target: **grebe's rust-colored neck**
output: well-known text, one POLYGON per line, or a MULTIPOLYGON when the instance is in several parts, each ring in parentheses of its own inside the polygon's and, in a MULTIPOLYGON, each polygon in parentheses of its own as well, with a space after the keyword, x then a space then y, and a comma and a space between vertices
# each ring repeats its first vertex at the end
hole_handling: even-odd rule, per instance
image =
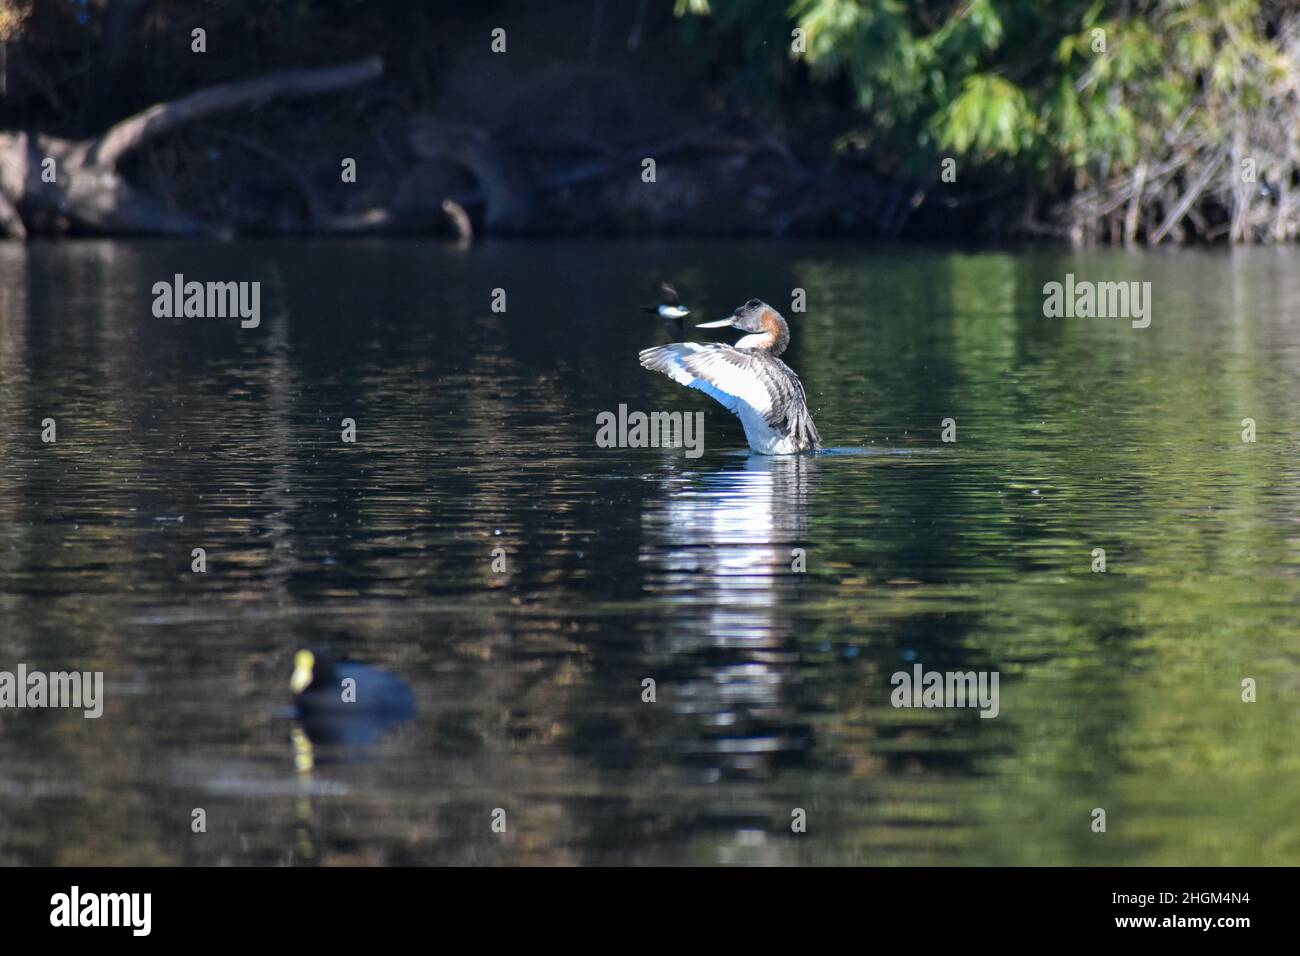
POLYGON ((790 337, 787 322, 775 311, 769 307, 764 309, 760 322, 763 332, 745 336, 736 343, 736 347, 764 350, 775 356, 782 354, 788 346, 790 337))

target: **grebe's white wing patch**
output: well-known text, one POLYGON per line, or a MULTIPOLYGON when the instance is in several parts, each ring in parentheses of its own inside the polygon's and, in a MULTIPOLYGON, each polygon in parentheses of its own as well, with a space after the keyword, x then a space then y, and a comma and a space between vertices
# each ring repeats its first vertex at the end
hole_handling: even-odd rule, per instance
POLYGON ((777 358, 759 350, 739 349, 721 344, 677 343, 641 351, 639 360, 644 367, 667 375, 678 383, 704 392, 738 416, 744 426, 751 449, 766 454, 789 454, 819 450, 820 438, 808 412, 804 390, 796 375, 777 358))
POLYGON ((743 405, 767 423, 780 415, 773 415, 774 402, 780 394, 773 387, 763 363, 751 356, 725 345, 688 343, 678 343, 644 350, 639 354, 642 367, 661 372, 681 384, 704 392, 734 413, 740 416, 743 405))

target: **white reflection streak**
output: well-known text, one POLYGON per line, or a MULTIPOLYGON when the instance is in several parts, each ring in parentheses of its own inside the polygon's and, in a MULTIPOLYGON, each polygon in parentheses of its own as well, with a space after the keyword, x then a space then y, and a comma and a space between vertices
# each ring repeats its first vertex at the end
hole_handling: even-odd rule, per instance
POLYGON ((674 681, 671 707, 685 720, 677 746, 717 772, 769 776, 781 755, 801 746, 789 731, 795 715, 785 698, 795 655, 781 653, 795 628, 795 620, 781 606, 792 601, 801 575, 792 569, 792 548, 807 547, 808 501, 817 463, 808 458, 752 456, 739 468, 664 478, 663 497, 650 502, 643 517, 641 564, 647 569, 646 586, 661 602, 681 608, 665 622, 659 652, 665 662, 688 670, 674 681))
POLYGON ((649 509, 643 517, 644 530, 641 563, 660 573, 649 576, 652 591, 710 600, 725 608, 743 606, 759 632, 771 631, 771 615, 766 611, 780 602, 779 578, 792 577, 793 548, 806 546, 808 493, 815 477, 815 461, 805 457, 750 455, 741 470, 728 470, 696 477, 671 477, 664 480, 665 495, 660 506, 649 509))

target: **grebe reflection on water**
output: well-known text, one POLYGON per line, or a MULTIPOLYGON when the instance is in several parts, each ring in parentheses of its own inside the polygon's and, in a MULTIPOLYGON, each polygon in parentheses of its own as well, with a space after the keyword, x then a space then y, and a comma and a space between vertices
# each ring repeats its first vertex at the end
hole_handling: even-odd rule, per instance
POLYGON ((765 455, 785 455, 821 451, 821 439, 808 411, 804 389, 797 375, 777 357, 785 351, 790 339, 788 324, 777 311, 758 299, 751 299, 726 319, 700 324, 699 328, 733 327, 748 333, 733 346, 717 343, 677 343, 643 350, 639 355, 642 367, 661 372, 681 384, 704 392, 734 413, 741 421, 751 450, 765 455))
POLYGON ((825 464, 812 456, 767 456, 745 453, 725 456, 717 467, 669 469, 643 508, 639 552, 644 591, 654 604, 669 611, 662 626, 649 630, 645 652, 652 671, 675 674, 673 694, 664 700, 676 718, 661 725, 669 747, 696 768, 721 778, 768 778, 814 750, 815 731, 798 706, 803 661, 793 650, 808 631, 803 601, 810 578, 795 566, 796 549, 811 547, 809 509, 825 464))

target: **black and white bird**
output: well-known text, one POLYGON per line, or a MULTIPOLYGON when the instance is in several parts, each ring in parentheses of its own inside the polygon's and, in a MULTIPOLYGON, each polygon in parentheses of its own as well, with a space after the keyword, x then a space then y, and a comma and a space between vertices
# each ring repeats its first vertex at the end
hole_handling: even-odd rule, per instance
POLYGON ((681 305, 679 296, 673 285, 666 280, 660 283, 660 291, 661 303, 656 306, 641 306, 643 312, 658 314, 663 319, 676 321, 680 323, 683 318, 690 314, 690 310, 681 305))
POLYGON ((751 299, 726 319, 700 324, 698 328, 733 327, 748 333, 733 346, 717 343, 676 343, 640 351, 640 365, 662 373, 681 384, 705 392, 740 418, 751 450, 760 454, 777 455, 818 452, 822 442, 809 413, 804 389, 797 375, 778 358, 788 345, 790 337, 786 320, 774 309, 758 299, 751 299))

